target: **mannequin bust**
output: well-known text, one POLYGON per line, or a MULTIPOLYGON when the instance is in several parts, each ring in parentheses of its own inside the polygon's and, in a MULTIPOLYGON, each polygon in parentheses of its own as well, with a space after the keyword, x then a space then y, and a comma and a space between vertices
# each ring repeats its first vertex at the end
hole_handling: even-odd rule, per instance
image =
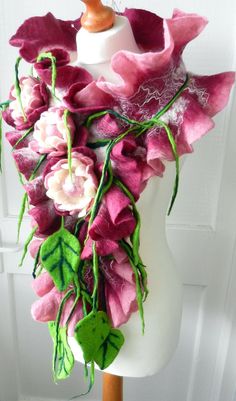
MULTIPOLYGON (((182 282, 178 276, 166 238, 166 214, 172 192, 175 175, 175 164, 167 161, 164 178, 154 177, 150 180, 137 205, 141 218, 142 225, 141 230, 141 240, 140 255, 147 268, 149 294, 144 304, 145 334, 142 334, 139 312, 133 314, 128 322, 120 327, 125 337, 125 342, 114 362, 104 371, 115 375, 131 377, 143 377, 155 374, 168 363, 178 343, 182 311, 182 282)), ((104 30, 102 26, 94 32, 88 31, 82 20, 82 27, 77 35, 77 46, 79 59, 77 64, 87 69, 96 79, 102 75, 107 81, 115 83, 118 79, 117 75, 113 72, 110 66, 110 60, 115 53, 120 50, 127 50, 132 52, 139 53, 128 19, 122 16, 115 16, 113 27, 104 30)), ((82 350, 75 339, 71 337, 69 343, 77 361, 83 362, 82 350)), ((88 1, 84 3, 94 3, 88 1)))

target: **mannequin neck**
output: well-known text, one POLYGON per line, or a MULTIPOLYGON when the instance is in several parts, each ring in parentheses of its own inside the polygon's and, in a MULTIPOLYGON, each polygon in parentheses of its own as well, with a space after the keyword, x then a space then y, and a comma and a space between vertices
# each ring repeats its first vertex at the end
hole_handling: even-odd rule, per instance
POLYGON ((140 52, 134 38, 130 24, 127 18, 122 16, 116 16, 115 23, 112 28, 102 32, 94 33, 89 32, 83 28, 80 29, 77 35, 77 47, 78 59, 77 64, 85 67, 94 77, 96 79, 102 75, 105 79, 113 81, 113 82, 117 80, 115 73, 110 69, 110 62, 113 55, 121 50, 132 51, 130 52, 140 53, 140 52))

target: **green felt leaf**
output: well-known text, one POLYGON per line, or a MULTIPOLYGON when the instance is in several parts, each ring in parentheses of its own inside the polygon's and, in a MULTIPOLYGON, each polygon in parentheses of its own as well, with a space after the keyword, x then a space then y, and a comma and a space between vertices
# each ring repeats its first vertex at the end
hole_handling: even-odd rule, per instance
POLYGON ((77 341, 82 348, 85 362, 87 363, 94 360, 96 354, 101 346, 108 336, 110 332, 111 328, 108 319, 108 317, 105 312, 100 311, 98 312, 93 312, 88 315, 83 319, 79 321, 75 328, 75 337, 77 341))
POLYGON ((40 258, 44 267, 49 273, 53 280, 55 285, 59 291, 65 291, 73 279, 75 274, 78 270, 79 263, 80 259, 80 254, 81 248, 78 239, 67 230, 62 227, 61 229, 52 235, 45 241, 41 247, 40 254, 40 258))
POLYGON ((111 329, 110 333, 109 334, 101 346, 96 354, 94 359, 97 364, 102 370, 107 368, 114 360, 115 359, 124 343, 124 337, 121 331, 116 329, 111 329))
POLYGON ((49 331, 52 338, 54 347, 53 354, 53 371, 55 380, 61 380, 65 379, 69 377, 74 365, 74 357, 72 352, 68 344, 67 339, 67 331, 66 327, 59 327, 57 332, 56 326, 55 322, 50 322, 48 326, 49 326, 49 331))

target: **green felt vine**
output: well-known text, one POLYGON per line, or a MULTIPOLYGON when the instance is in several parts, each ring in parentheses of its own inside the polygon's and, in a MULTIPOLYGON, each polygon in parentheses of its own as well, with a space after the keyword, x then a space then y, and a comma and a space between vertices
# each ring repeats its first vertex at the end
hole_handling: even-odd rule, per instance
POLYGON ((56 63, 56 57, 53 56, 51 52, 44 52, 38 55, 37 62, 39 62, 45 59, 49 59, 51 62, 51 69, 52 71, 51 76, 51 80, 52 94, 54 98, 58 99, 56 96, 55 91, 57 74, 56 63))
POLYGON ((22 102, 21 95, 21 90, 19 78, 19 65, 22 59, 22 57, 18 57, 15 64, 15 85, 14 83, 16 93, 16 97, 18 102, 20 106, 24 121, 25 123, 27 120, 27 119, 22 102))
POLYGON ((22 136, 22 137, 18 139, 14 146, 13 145, 12 151, 16 149, 19 144, 34 130, 34 127, 30 127, 22 136))
POLYGON ((68 124, 68 117, 70 113, 68 109, 65 109, 63 116, 63 119, 67 134, 67 146, 68 158, 68 162, 69 174, 72 182, 72 146, 71 133, 68 124))
POLYGON ((22 258, 21 258, 20 262, 19 267, 23 267, 22 266, 27 253, 28 249, 28 247, 34 236, 34 235, 38 228, 38 226, 35 226, 29 235, 24 245, 22 258))

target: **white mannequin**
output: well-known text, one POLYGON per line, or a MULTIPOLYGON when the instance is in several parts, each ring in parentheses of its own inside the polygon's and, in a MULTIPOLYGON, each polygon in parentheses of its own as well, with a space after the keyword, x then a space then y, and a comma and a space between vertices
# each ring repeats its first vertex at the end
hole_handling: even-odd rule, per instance
MULTIPOLYGON (((142 227, 141 232, 141 247, 140 252, 143 262, 147 266, 149 294, 144 306, 145 322, 146 326, 144 337, 142 334, 139 313, 135 313, 126 324, 120 327, 125 337, 125 343, 116 359, 105 371, 114 375, 133 377, 142 377, 155 374, 168 363, 178 343, 182 311, 182 284, 177 274, 166 238, 166 213, 172 192, 175 175, 175 163, 167 162, 164 178, 155 177, 151 179, 147 187, 142 194, 137 206, 141 216, 142 227)), ((127 50, 135 52, 140 52, 137 48, 129 22, 125 17, 116 16, 115 26, 105 32, 91 33, 81 28, 77 36, 78 55, 80 64, 93 74, 96 79, 102 75, 107 81, 116 82, 118 78, 110 68, 110 60, 113 54, 120 50, 127 50)), ((74 338, 70 338, 69 342, 76 360, 83 362, 82 350, 74 338)))

